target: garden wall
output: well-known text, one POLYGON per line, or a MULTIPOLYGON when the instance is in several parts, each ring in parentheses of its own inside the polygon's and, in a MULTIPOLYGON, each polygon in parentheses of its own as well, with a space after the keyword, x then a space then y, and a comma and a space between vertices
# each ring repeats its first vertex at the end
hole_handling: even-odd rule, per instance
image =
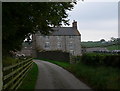
POLYGON ((69 53, 60 51, 44 51, 42 52, 37 52, 37 58, 42 59, 48 59, 52 60, 61 61, 69 62, 70 58, 69 53))

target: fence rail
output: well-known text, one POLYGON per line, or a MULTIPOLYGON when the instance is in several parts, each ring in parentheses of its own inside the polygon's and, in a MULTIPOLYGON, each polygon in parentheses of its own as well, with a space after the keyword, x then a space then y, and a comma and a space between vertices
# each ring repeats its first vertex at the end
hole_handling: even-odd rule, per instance
POLYGON ((5 75, 3 75, 3 85, 3 90, 8 89, 17 89, 20 85, 22 82, 22 81, 26 74, 29 70, 31 67, 33 63, 32 58, 18 63, 17 64, 6 67, 3 68, 3 74, 5 73, 5 75))

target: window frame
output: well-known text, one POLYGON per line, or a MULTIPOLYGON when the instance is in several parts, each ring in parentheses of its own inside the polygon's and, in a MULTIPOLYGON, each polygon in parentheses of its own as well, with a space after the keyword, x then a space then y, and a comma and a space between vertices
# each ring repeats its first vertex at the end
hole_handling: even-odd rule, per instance
POLYGON ((50 42, 45 42, 44 48, 50 48, 50 42))

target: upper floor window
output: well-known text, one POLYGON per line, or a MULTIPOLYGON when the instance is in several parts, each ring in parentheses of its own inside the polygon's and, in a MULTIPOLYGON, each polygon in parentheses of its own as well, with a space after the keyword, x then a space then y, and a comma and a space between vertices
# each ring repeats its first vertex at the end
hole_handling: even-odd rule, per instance
POLYGON ((58 40, 60 40, 60 36, 56 36, 58 40))
POLYGON ((45 39, 49 39, 49 36, 45 36, 44 35, 45 39))
POLYGON ((50 42, 45 42, 45 48, 50 48, 50 42))
POLYGON ((60 42, 58 42, 57 45, 58 48, 61 48, 62 47, 60 42))
POLYGON ((73 43, 71 41, 69 44, 69 48, 73 48, 73 43))
POLYGON ((73 39, 75 37, 73 36, 69 36, 70 39, 73 39))

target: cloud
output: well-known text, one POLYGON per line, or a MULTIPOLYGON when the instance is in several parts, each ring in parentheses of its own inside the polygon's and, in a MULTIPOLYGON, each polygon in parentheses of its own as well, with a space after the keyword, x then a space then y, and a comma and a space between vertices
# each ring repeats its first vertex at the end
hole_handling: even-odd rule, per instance
POLYGON ((120 0, 85 0, 85 2, 118 2, 120 0))
POLYGON ((118 7, 117 3, 102 3, 104 2, 100 3, 81 3, 79 2, 72 11, 69 12, 69 16, 71 19, 75 19, 83 21, 99 20, 104 19, 108 19, 117 18, 118 12, 118 7))
POLYGON ((118 35, 118 3, 116 2, 98 2, 100 3, 92 2, 83 3, 85 2, 81 3, 80 1, 75 7, 73 10, 74 11, 67 12, 69 13, 70 23, 71 24, 75 19, 78 23, 78 30, 79 28, 81 35, 82 33, 82 38, 83 42, 85 40, 100 40, 101 38, 105 38, 107 40, 111 38, 112 37, 117 37, 118 35))
POLYGON ((78 22, 79 31, 82 35, 82 40, 85 40, 83 41, 88 40, 99 40, 103 38, 107 40, 108 40, 112 37, 117 37, 118 33, 118 24, 117 20, 112 20, 106 21, 100 20, 102 21, 98 21, 86 22, 78 22))
POLYGON ((101 20, 95 21, 89 21, 79 22, 78 20, 78 29, 83 30, 81 29, 91 30, 92 29, 98 31, 100 30, 104 32, 105 31, 117 31, 118 29, 118 21, 115 19, 111 20, 103 20, 99 21, 101 20))
POLYGON ((112 32, 106 31, 103 32, 101 29, 101 31, 99 30, 95 31, 97 30, 84 30, 80 31, 81 33, 81 40, 84 41, 99 41, 101 39, 110 40, 111 37, 116 36, 117 36, 117 32, 111 31, 112 32))

